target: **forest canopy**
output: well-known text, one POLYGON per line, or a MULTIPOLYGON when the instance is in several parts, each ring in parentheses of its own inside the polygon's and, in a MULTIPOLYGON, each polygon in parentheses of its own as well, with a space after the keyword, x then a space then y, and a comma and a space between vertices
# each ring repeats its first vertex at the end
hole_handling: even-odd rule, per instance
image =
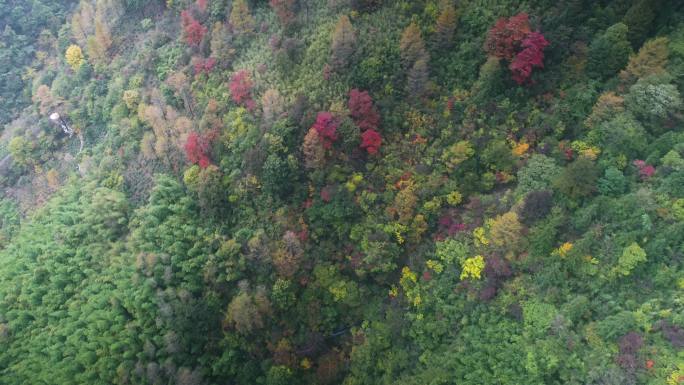
POLYGON ((0 384, 209 384, 317 385, 616 384, 678 385, 684 383, 684 5, 678 0, 551 1, 473 0, 0 0, 0 258, 0 384))

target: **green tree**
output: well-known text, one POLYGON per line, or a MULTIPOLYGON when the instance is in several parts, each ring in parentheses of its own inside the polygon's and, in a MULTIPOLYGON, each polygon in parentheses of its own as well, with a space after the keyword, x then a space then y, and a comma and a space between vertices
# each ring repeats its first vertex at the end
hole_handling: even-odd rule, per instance
POLYGON ((624 23, 618 23, 608 28, 605 32, 594 39, 589 47, 587 61, 587 73, 593 78, 604 80, 615 75, 628 64, 629 57, 632 53, 632 48, 627 38, 628 28, 624 23))
POLYGON ((601 194, 614 196, 618 196, 624 193, 626 186, 626 179, 621 171, 614 167, 609 167, 604 171, 604 175, 598 181, 598 190, 601 194))
POLYGON ((628 28, 627 37, 633 47, 640 47, 648 35, 648 33, 652 28, 654 20, 656 16, 655 10, 658 9, 660 1, 658 0, 638 0, 629 8, 622 21, 628 28))
POLYGON ((591 195, 596 189, 596 184, 598 177, 598 169, 592 160, 585 157, 580 157, 564 168, 562 172, 554 179, 554 187, 571 199, 576 200, 591 195))
POLYGON ((682 99, 676 86, 672 84, 664 83, 657 77, 652 76, 640 80, 630 88, 629 93, 625 99, 626 108, 633 113, 652 129, 656 133, 662 132, 659 122, 671 115, 678 113, 682 106, 682 99))
POLYGON ((613 272, 620 275, 625 276, 630 275, 631 273, 639 264, 647 261, 647 257, 646 253, 638 244, 634 242, 625 248, 620 256, 618 260, 617 266, 614 267, 613 272))
POLYGON ((613 115, 613 118, 599 125, 596 129, 589 132, 588 137, 591 143, 599 147, 606 154, 614 157, 618 156, 637 157, 642 156, 647 146, 647 134, 643 126, 629 114, 622 113, 613 115))
POLYGON ((532 191, 545 190, 550 188, 554 179, 561 173, 562 168, 558 166, 554 159, 548 157, 540 154, 535 154, 530 157, 525 166, 519 170, 517 174, 518 184, 516 188, 516 194, 522 196, 532 191))
POLYGON ((30 142, 26 140, 23 136, 16 136, 9 141, 8 149, 14 161, 20 166, 25 166, 31 161, 32 155, 32 147, 30 142))

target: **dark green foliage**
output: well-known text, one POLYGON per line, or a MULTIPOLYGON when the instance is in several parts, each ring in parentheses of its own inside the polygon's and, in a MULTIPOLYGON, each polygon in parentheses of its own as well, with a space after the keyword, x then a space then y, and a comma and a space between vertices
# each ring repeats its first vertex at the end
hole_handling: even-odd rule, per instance
POLYGON ((629 27, 621 22, 610 27, 602 34, 593 40, 589 47, 587 61, 587 72, 592 78, 604 80, 617 74, 619 70, 623 69, 627 63, 632 50, 630 43, 627 36, 629 27))
POLYGON ((550 212, 553 203, 552 198, 552 192, 543 190, 544 191, 535 191, 528 193, 525 197, 521 213, 522 220, 528 223, 532 223, 545 217, 550 212))
POLYGON ((371 11, 375 10, 380 7, 384 0, 349 0, 353 8, 360 11, 371 11))
POLYGON ((618 196, 624 193, 625 188, 627 183, 626 179, 621 171, 614 167, 609 167, 604 171, 604 175, 598 181, 598 190, 601 194, 608 195, 618 196))
POLYGON ((576 200, 587 196, 596 191, 596 184, 599 174, 599 170, 593 161, 585 157, 580 157, 565 167, 561 173, 554 181, 554 187, 572 200, 576 200))
POLYGON ((653 28, 653 22, 656 16, 656 12, 660 4, 660 0, 638 0, 632 5, 625 15, 622 21, 628 28, 627 38, 635 49, 641 46, 641 45, 646 39, 650 30, 653 28))
POLYGON ((266 159, 263 165, 262 176, 264 192, 275 197, 288 198, 298 183, 298 174, 297 164, 293 157, 284 159, 277 155, 271 154, 266 159))

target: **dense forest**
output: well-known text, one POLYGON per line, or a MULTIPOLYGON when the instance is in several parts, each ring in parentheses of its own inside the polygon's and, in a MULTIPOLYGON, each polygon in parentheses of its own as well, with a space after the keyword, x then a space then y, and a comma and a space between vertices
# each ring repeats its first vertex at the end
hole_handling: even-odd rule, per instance
POLYGON ((684 385, 684 1, 671 0, 0 0, 0 342, 0 384, 359 385, 578 384, 684 385))

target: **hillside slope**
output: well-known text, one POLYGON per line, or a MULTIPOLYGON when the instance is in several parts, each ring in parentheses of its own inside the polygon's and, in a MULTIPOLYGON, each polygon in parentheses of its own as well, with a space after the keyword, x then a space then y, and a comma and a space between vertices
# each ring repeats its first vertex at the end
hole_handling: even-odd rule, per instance
POLYGON ((5 192, 0 203, 0 384, 346 384, 684 384, 684 4, 675 0, 568 1, 450 0, 165 0, 0 1, 2 38, 0 46, 0 180, 5 192))

